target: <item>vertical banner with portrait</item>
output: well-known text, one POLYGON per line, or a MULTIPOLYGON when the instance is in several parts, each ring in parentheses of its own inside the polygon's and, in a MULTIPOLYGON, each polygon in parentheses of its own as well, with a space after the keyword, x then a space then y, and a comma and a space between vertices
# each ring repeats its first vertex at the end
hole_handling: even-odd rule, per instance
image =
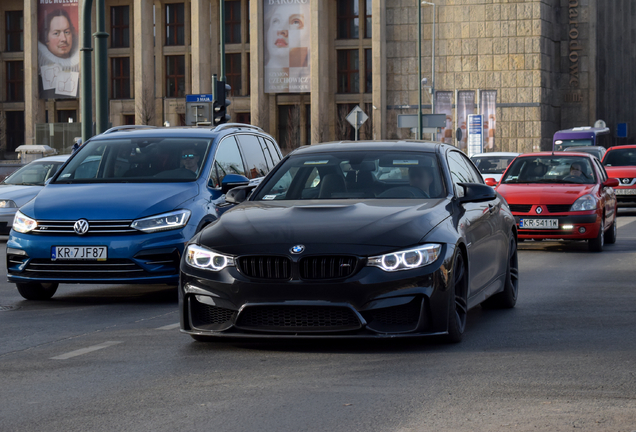
POLYGON ((445 125, 438 134, 438 141, 448 144, 452 144, 453 121, 452 110, 452 99, 453 91, 437 91, 435 94, 435 113, 440 114, 445 114, 446 118, 445 125))
POLYGON ((310 71, 310 33, 311 27, 310 12, 310 0, 264 0, 263 6, 264 26, 264 89, 265 93, 291 93, 310 92, 311 88, 310 71))
POLYGON ((461 130, 461 140, 458 140, 457 146, 462 150, 467 150, 467 136, 468 128, 467 130, 468 115, 474 114, 475 104, 475 91, 467 91, 463 90, 461 91, 457 91, 456 97, 457 123, 457 129, 461 130))
POLYGON ((494 149, 495 142, 496 122, 496 106, 497 90, 482 90, 480 93, 480 112, 483 116, 484 124, 484 147, 488 149, 494 149))
POLYGON ((78 97, 80 68, 79 42, 78 31, 79 27, 78 0, 53 1, 49 0, 38 0, 38 66, 40 99, 55 99, 74 98, 78 97))

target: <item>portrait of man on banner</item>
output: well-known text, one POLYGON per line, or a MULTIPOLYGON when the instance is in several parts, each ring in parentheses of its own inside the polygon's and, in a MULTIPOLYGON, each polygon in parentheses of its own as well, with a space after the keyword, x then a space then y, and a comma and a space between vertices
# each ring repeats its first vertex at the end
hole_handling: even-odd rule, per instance
POLYGON ((293 3, 289 3, 276 0, 264 0, 264 55, 265 93, 309 92, 311 88, 310 73, 310 0, 298 0, 293 3))
POLYGON ((480 96, 480 112, 483 116, 484 126, 484 140, 485 148, 494 149, 496 132, 496 104, 497 90, 482 90, 480 96))
POLYGON ((78 96, 80 64, 78 30, 78 5, 77 0, 70 0, 63 3, 51 3, 44 0, 40 0, 38 8, 38 64, 40 99, 74 98, 78 96))
POLYGON ((435 113, 441 114, 445 114, 446 118, 445 125, 438 134, 438 141, 448 144, 453 144, 453 134, 452 136, 453 128, 452 103, 452 91, 437 91, 435 94, 435 113))
POLYGON ((468 119, 468 115, 474 114, 475 106, 475 91, 457 91, 457 127, 461 132, 461 140, 458 140, 458 147, 463 150, 467 150, 467 142, 468 130, 467 125, 468 119))

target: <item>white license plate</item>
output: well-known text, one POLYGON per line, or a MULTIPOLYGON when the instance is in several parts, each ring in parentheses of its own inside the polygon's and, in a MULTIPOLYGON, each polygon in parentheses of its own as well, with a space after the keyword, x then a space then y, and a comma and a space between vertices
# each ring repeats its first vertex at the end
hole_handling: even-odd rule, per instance
POLYGON ((62 260, 83 260, 106 261, 107 257, 107 246, 53 246, 51 250, 51 261, 62 260))
POLYGON ((520 228, 527 229, 559 229, 558 219, 520 219, 520 228))
POLYGON ((636 195, 636 189, 614 189, 615 194, 618 195, 636 195))

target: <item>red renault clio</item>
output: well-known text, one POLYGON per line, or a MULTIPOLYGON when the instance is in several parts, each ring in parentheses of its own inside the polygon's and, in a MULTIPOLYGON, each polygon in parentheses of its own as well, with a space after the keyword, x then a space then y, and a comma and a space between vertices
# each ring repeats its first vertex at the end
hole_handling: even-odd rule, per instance
MULTIPOLYGON (((509 166, 496 189, 506 200, 517 222, 519 239, 587 240, 590 251, 602 251, 605 243, 611 244, 615 243, 617 234, 616 217, 616 199, 613 188, 619 185, 618 179, 608 177, 601 163, 589 154, 570 152, 544 152, 519 155, 509 166)), ((492 185, 496 184, 495 179, 486 179, 486 184, 492 185)))

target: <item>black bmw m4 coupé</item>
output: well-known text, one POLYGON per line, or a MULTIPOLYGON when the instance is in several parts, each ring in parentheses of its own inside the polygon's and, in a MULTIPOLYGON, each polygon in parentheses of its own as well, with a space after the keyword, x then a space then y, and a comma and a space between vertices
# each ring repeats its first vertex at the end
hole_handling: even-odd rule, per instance
MULTIPOLYGON (((462 340, 468 310, 474 306, 512 308, 516 303, 518 288, 516 225, 505 200, 483 182, 481 175, 468 158, 457 148, 440 143, 404 142, 344 142, 305 146, 289 154, 257 187, 245 184, 229 191, 225 200, 238 205, 195 236, 188 244, 182 260, 179 292, 181 330, 197 340, 209 340, 213 337, 344 338, 442 335, 454 343, 462 340)), ((231 166, 214 165, 219 177, 231 172, 231 166)))

